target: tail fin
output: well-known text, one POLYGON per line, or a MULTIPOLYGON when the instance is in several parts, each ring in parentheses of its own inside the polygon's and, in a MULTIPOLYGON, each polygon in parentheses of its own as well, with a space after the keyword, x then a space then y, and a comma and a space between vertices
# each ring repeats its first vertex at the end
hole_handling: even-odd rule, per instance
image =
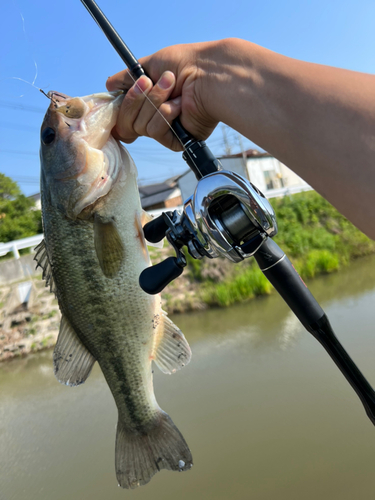
POLYGON ((148 483, 154 474, 162 469, 181 471, 189 470, 193 466, 191 453, 182 435, 167 413, 161 412, 159 421, 154 428, 143 434, 139 432, 131 430, 125 426, 119 418, 117 428, 115 459, 116 473, 119 486, 132 489, 148 483))

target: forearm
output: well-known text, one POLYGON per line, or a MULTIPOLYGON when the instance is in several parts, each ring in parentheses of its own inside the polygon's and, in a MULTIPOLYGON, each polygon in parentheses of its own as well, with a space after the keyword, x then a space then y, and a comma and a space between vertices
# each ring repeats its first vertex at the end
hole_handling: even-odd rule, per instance
POLYGON ((220 68, 211 66, 209 70, 215 91, 207 95, 209 113, 238 131, 272 154, 302 177, 324 196, 363 231, 375 239, 375 205, 373 201, 375 193, 375 76, 294 60, 241 40, 226 40, 220 42, 223 62, 220 68))

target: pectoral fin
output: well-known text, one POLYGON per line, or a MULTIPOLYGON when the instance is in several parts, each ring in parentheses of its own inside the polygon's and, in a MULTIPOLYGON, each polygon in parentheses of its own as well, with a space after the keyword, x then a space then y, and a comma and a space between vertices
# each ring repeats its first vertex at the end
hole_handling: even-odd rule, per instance
POLYGON ((34 259, 37 263, 36 269, 41 266, 42 270, 42 277, 46 282, 46 287, 49 286, 50 288, 50 292, 56 293, 57 290, 54 281, 52 273, 52 269, 47 253, 45 242, 44 238, 39 245, 35 249, 36 253, 34 259))
POLYGON ((76 386, 85 382, 91 371, 92 367, 96 360, 82 343, 66 318, 62 316, 58 338, 54 351, 53 356, 54 373, 59 382, 71 386, 76 386))
POLYGON ((121 238, 114 221, 103 221, 99 218, 95 216, 94 225, 94 240, 96 252, 102 271, 107 278, 114 278, 118 273, 125 256, 124 247, 121 238))
POLYGON ((142 210, 141 217, 141 221, 142 227, 146 224, 152 220, 153 220, 153 216, 144 210, 142 210))
POLYGON ((165 313, 156 317, 156 321, 161 321, 157 326, 156 338, 153 357, 157 365, 162 372, 166 374, 170 374, 174 373, 189 363, 191 358, 191 349, 186 339, 180 329, 167 317, 165 313))

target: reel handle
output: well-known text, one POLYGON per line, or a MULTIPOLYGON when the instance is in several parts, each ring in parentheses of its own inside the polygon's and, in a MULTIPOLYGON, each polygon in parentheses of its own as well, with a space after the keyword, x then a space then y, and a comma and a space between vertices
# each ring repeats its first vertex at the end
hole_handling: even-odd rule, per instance
POLYGON ((168 284, 182 274, 184 266, 178 263, 178 259, 175 257, 168 257, 167 259, 153 266, 144 269, 140 275, 139 280, 140 287, 147 293, 151 295, 154 295, 161 292, 168 284))
POLYGON ((165 236, 166 231, 168 230, 168 226, 164 220, 163 216, 159 216, 144 225, 143 230, 145 239, 151 243, 157 243, 162 240, 165 236))

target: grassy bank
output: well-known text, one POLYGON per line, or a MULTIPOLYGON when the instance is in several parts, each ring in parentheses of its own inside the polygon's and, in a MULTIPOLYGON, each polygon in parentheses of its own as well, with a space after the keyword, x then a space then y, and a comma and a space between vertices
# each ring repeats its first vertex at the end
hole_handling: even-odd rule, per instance
MULTIPOLYGON (((353 259, 370 254, 375 252, 375 243, 364 235, 317 193, 312 191, 271 201, 276 213, 279 230, 275 240, 291 260, 303 279, 313 278, 317 274, 334 272, 347 265, 353 259)), ((253 258, 238 264, 232 264, 225 259, 205 260, 198 261, 188 257, 188 267, 182 278, 178 279, 167 288, 164 295, 165 308, 171 312, 181 312, 185 310, 215 306, 226 306, 261 295, 271 293, 272 287, 257 266, 253 258)))

